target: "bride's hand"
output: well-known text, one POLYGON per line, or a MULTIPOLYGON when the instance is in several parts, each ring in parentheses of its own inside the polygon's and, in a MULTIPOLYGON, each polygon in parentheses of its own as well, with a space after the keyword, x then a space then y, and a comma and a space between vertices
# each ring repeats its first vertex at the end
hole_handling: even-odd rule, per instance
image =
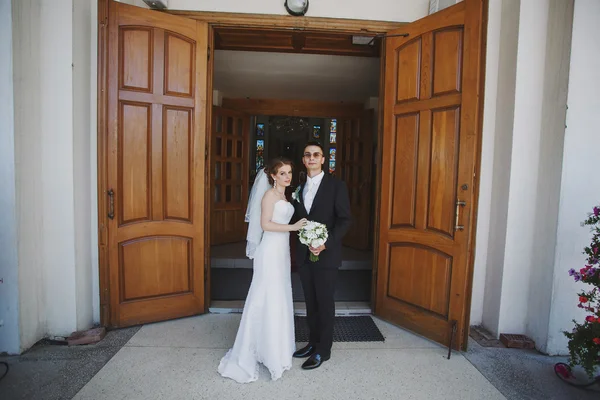
POLYGON ((299 230, 307 224, 308 220, 305 218, 304 218, 300 220, 299 221, 292 225, 294 231, 298 231, 299 230))

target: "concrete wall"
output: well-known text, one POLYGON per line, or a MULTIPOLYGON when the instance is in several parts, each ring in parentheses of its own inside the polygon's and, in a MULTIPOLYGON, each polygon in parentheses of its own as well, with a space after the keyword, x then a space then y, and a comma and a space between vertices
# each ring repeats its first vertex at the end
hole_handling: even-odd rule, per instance
POLYGON ((14 119, 13 84, 12 9, 10 0, 0 0, 0 56, 0 111, 0 189, 0 244, 0 353, 5 352, 15 354, 19 352, 19 294, 18 271, 18 254, 16 186, 14 119))
POLYGON ((583 320, 585 313, 577 308, 577 292, 587 286, 574 282, 567 272, 571 268, 579 269, 585 265, 585 258, 582 252, 583 248, 590 243, 591 234, 587 228, 582 228, 580 224, 592 210, 593 206, 600 204, 600 177, 598 164, 600 144, 600 97, 600 80, 598 76, 600 69, 600 54, 598 42, 600 35, 600 3, 596 0, 575 0, 568 94, 568 107, 564 147, 562 178, 553 281, 553 295, 551 299, 547 352, 551 354, 563 353, 568 341, 561 332, 573 328, 572 319, 583 320))

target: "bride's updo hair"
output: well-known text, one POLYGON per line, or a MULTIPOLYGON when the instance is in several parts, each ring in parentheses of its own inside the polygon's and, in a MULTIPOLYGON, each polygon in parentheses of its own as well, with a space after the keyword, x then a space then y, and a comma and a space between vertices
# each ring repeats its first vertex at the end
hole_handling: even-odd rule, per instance
POLYGON ((274 181, 271 175, 276 175, 281 167, 285 165, 289 165, 293 169, 294 166, 291 160, 283 157, 278 157, 271 160, 265 168, 264 170, 267 175, 270 185, 274 185, 274 181))

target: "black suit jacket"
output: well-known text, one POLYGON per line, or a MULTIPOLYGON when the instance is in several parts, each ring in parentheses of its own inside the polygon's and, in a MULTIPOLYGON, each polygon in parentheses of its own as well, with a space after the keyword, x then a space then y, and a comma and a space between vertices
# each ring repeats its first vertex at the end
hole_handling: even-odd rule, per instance
MULTIPOLYGON (((319 260, 315 263, 321 268, 339 268, 342 263, 342 238, 347 232, 352 223, 351 210, 347 187, 345 183, 325 173, 315 196, 310 213, 306 212, 303 193, 305 184, 301 185, 298 200, 293 202, 295 211, 292 223, 303 218, 325 224, 328 231, 328 239, 325 245, 326 249, 319 254, 319 260)), ((296 252, 298 266, 309 262, 309 249, 298 240, 296 252)))

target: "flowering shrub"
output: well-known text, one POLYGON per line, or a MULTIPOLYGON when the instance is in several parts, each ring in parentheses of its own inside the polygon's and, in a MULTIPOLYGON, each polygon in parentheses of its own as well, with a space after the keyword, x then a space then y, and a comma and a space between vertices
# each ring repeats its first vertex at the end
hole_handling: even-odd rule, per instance
POLYGON ((580 365, 592 378, 596 368, 600 365, 600 237, 600 207, 594 207, 592 212, 581 226, 590 226, 592 233, 591 244, 583 249, 587 257, 587 264, 579 270, 571 269, 568 274, 573 277, 576 282, 582 282, 591 286, 591 289, 578 293, 579 299, 578 307, 588 312, 584 322, 580 324, 574 320, 575 326, 571 332, 563 332, 569 340, 569 362, 570 366, 580 365))

